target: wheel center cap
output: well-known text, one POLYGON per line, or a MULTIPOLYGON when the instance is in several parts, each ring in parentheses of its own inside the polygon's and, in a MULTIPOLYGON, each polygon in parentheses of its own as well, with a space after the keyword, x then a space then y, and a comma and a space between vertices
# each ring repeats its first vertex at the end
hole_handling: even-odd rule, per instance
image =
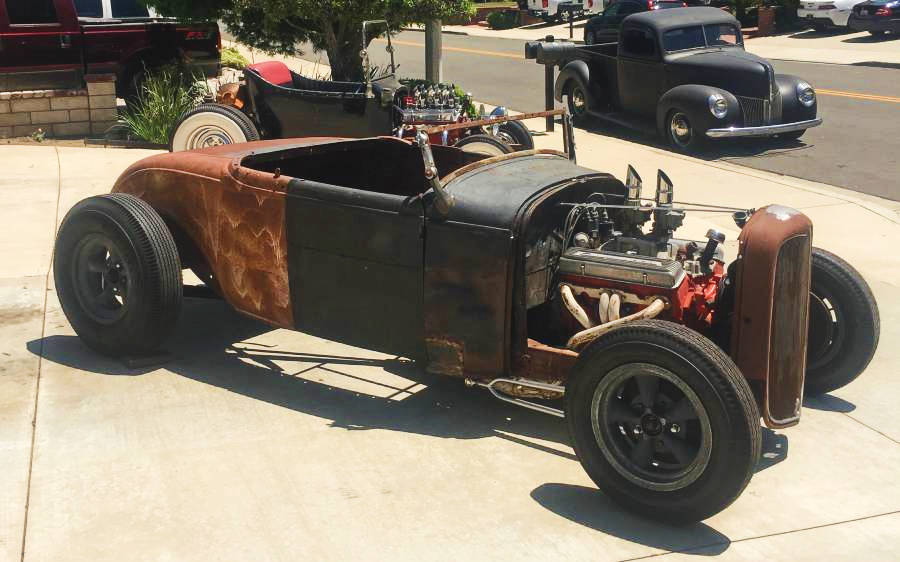
POLYGON ((662 431, 662 424, 659 417, 654 414, 646 414, 641 421, 641 426, 645 434, 653 436, 659 435, 662 431))

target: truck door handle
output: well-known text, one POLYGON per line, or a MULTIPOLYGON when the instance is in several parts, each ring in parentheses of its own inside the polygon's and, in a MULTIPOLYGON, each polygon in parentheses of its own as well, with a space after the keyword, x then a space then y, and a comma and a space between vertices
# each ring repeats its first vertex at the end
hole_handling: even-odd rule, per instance
POLYGON ((72 39, 70 35, 64 34, 60 36, 60 46, 64 49, 68 49, 72 47, 72 39))

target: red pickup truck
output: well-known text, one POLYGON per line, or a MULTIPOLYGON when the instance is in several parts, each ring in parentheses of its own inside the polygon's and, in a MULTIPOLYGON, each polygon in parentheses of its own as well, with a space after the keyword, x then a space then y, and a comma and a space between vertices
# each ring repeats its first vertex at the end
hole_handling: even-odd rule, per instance
POLYGON ((0 0, 0 91, 76 87, 81 84, 84 74, 114 73, 117 77, 117 88, 121 97, 132 93, 144 70, 172 62, 183 61, 209 77, 217 75, 220 61, 221 38, 216 24, 183 24, 175 20, 156 17, 136 0, 0 0))

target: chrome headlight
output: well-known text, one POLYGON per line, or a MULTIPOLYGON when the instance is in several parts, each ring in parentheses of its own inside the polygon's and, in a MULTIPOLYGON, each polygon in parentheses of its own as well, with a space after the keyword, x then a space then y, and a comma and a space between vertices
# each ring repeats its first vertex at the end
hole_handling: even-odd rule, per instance
POLYGON ((716 93, 709 95, 708 102, 709 108, 714 117, 721 119, 726 116, 728 109, 728 104, 726 99, 721 94, 716 93))
POLYGON ((815 103, 816 99, 815 91, 809 84, 804 81, 799 81, 796 87, 797 98, 804 107, 810 107, 815 103))

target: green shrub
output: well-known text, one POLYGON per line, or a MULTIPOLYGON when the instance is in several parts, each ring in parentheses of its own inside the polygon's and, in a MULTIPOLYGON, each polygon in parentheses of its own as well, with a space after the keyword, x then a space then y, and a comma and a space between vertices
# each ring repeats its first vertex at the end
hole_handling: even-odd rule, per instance
POLYGON ((175 66, 166 66, 148 72, 137 95, 130 101, 128 107, 119 115, 119 122, 123 125, 135 136, 146 141, 158 144, 168 144, 170 132, 183 113, 200 103, 209 90, 207 83, 201 78, 187 74, 183 69, 175 66))
POLYGON ((489 13, 487 17, 487 23, 491 29, 500 30, 513 28, 518 26, 519 22, 519 12, 516 10, 506 10, 502 11, 497 11, 489 13))
POLYGON ((227 47, 222 49, 221 54, 221 60, 222 66, 239 70, 243 70, 249 65, 249 61, 234 47, 227 47))

